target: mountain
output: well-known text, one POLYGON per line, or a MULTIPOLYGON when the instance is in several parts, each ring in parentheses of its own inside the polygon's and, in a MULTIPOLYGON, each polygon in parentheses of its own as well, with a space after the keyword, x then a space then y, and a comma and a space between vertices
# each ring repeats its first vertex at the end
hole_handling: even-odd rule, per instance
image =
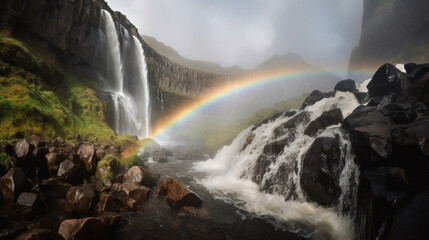
POLYGON ((246 71, 237 66, 228 67, 228 68, 223 67, 219 64, 206 61, 201 61, 191 60, 182 56, 175 50, 171 47, 166 45, 155 38, 150 36, 145 35, 141 35, 144 41, 155 50, 162 55, 166 57, 170 60, 183 66, 188 68, 193 69, 204 72, 211 73, 226 75, 235 75, 244 74, 246 71))
POLYGON ((349 73, 356 69, 363 70, 374 70, 374 68, 386 62, 400 63, 413 62, 421 63, 429 61, 429 2, 426 0, 404 1, 384 0, 372 1, 374 0, 364 0, 364 11, 362 23, 362 31, 359 45, 353 50, 350 61, 349 73))
POLYGON ((257 70, 274 69, 296 67, 302 67, 315 68, 311 66, 308 63, 298 55, 294 53, 290 52, 287 53, 283 55, 275 55, 270 58, 261 64, 256 68, 257 70))

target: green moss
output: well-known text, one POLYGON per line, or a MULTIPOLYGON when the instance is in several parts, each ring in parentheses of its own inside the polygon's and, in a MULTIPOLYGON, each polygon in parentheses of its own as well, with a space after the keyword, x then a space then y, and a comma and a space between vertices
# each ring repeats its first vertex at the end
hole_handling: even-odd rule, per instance
POLYGON ((105 180, 108 179, 113 180, 116 173, 117 174, 120 170, 120 162, 118 158, 113 154, 108 154, 102 159, 97 163, 97 165, 96 169, 99 177, 101 177, 101 180, 105 180))
POLYGON ((57 66, 50 64, 44 59, 38 57, 19 41, 9 38, 0 35, 0 139, 9 141, 33 134, 48 138, 52 138, 59 135, 65 138, 70 135, 77 133, 91 141, 117 141, 113 130, 107 124, 104 115, 107 106, 107 102, 102 102, 97 98, 94 90, 90 88, 90 82, 60 72, 57 66))
POLYGON ((10 156, 5 153, 0 153, 0 175, 2 175, 6 173, 10 170, 10 164, 9 160, 10 156))
POLYGON ((142 165, 142 161, 140 157, 139 158, 138 153, 134 153, 134 154, 127 158, 123 159, 121 159, 120 163, 124 168, 128 168, 134 166, 138 166, 142 165))

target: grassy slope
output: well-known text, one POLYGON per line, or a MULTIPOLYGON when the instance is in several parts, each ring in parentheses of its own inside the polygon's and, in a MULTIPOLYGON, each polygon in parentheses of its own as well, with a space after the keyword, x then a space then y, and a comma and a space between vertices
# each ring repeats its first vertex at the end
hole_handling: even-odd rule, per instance
POLYGON ((14 39, 0 35, 0 139, 9 141, 14 139, 18 139, 31 134, 35 134, 45 137, 52 138, 59 135, 65 137, 77 133, 89 140, 116 140, 114 132, 107 124, 104 117, 104 112, 108 103, 99 101, 92 89, 88 87, 89 83, 75 77, 60 72, 54 64, 50 64, 30 50, 22 43, 14 39))

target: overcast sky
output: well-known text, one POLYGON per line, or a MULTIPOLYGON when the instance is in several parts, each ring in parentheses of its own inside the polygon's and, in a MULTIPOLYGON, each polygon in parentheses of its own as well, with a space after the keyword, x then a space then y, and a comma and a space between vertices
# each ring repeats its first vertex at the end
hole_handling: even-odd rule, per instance
POLYGON ((140 33, 154 37, 178 51, 182 56, 195 60, 205 60, 215 62, 225 66, 237 65, 243 68, 252 68, 258 65, 275 54, 284 54, 288 52, 295 52, 309 62, 327 69, 338 66, 345 69, 348 64, 351 51, 358 44, 360 36, 363 6, 362 0, 125 0, 106 0, 114 11, 122 11, 138 28, 140 33))

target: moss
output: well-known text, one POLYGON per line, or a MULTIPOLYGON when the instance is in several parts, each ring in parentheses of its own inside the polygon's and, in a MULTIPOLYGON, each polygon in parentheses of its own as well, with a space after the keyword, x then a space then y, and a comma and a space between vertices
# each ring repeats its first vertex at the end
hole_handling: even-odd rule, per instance
POLYGON ((142 165, 142 160, 138 155, 138 153, 134 153, 134 154, 127 158, 123 159, 121 159, 120 163, 124 168, 128 168, 134 166, 138 166, 142 165))
POLYGON ((5 153, 0 153, 0 176, 8 172, 10 169, 9 155, 8 155, 5 153))
POLYGON ((114 154, 108 154, 102 159, 97 163, 96 169, 98 174, 102 181, 108 179, 113 180, 115 175, 116 174, 120 171, 120 167, 119 160, 114 154))

